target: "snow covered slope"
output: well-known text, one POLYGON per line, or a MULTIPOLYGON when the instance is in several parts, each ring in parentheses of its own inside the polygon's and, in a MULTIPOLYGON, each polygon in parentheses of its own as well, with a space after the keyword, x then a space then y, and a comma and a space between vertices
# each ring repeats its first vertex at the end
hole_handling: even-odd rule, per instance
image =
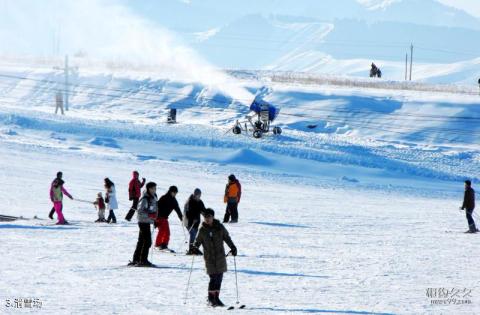
MULTIPOLYGON (((325 314, 471 314, 479 311, 478 283, 475 268, 458 268, 480 259, 473 236, 461 233, 466 227, 465 218, 457 211, 462 194, 462 180, 467 177, 480 178, 480 151, 478 147, 478 124, 471 124, 460 117, 480 118, 478 99, 472 96, 325 86, 316 88, 269 83, 267 99, 283 107, 278 123, 284 127, 283 136, 260 139, 234 135, 227 129, 233 120, 246 114, 246 107, 229 96, 196 83, 155 79, 132 73, 127 76, 81 70, 72 89, 71 109, 65 117, 52 115, 54 94, 62 87, 59 74, 50 69, 34 69, 3 65, 0 98, 0 198, 4 206, 2 214, 42 218, 0 224, 1 271, 0 296, 2 300, 21 298, 39 299, 44 314, 195 314, 212 312, 205 305, 207 277, 200 257, 193 261, 192 281, 186 305, 183 299, 192 261, 190 257, 153 252, 150 259, 161 267, 155 270, 124 267, 133 254, 138 231, 136 224, 121 220, 129 207, 126 189, 133 168, 158 183, 161 194, 172 184, 179 185, 179 201, 183 203, 196 186, 201 188, 206 205, 215 209, 218 218, 224 213, 222 199, 226 177, 234 172, 242 182, 243 192, 239 224, 227 226, 239 250, 237 261, 240 302, 248 306, 243 312, 250 314, 320 313, 325 314), (90 200, 102 189, 102 179, 107 176, 116 183, 120 207, 117 213, 120 223, 113 225, 94 224, 96 211, 88 204, 67 200, 63 209, 72 226, 55 226, 45 219, 51 206, 47 194, 51 179, 60 168, 65 174, 66 186, 75 198, 90 200), (427 289, 439 287, 473 290, 467 305, 435 305, 426 294, 427 289), (180 106, 178 125, 164 124, 168 106, 180 106)), ((228 305, 235 305, 236 293, 233 260, 228 258, 229 270, 224 279, 222 298, 228 305)), ((172 238, 170 246, 179 252, 186 250, 180 222, 171 217, 172 238)), ((259 81, 244 81, 245 87, 252 92, 261 85, 259 81)), ((2 313, 15 314, 17 310, 2 306, 2 313)))
MULTIPOLYGON (((180 187, 179 201, 183 203, 196 186, 202 189, 205 202, 221 216, 223 211, 222 197, 226 176, 233 172, 242 180, 244 197, 240 207, 240 225, 228 226, 240 251, 238 259, 240 298, 250 314, 289 313, 326 313, 397 314, 454 312, 459 315, 478 312, 478 296, 472 295, 472 303, 455 307, 432 305, 425 292, 429 287, 457 286, 478 291, 474 269, 457 268, 479 258, 470 239, 461 232, 466 229, 465 218, 457 210, 462 194, 462 180, 471 177, 476 185, 480 179, 480 101, 476 95, 375 88, 362 88, 360 79, 357 86, 309 85, 270 82, 247 75, 240 80, 226 76, 228 84, 218 87, 190 81, 175 80, 122 66, 103 67, 74 58, 71 62, 82 66, 71 78, 70 109, 65 116, 54 116, 54 95, 64 89, 62 73, 33 59, 34 66, 19 62, 3 62, 0 66, 0 174, 2 214, 45 218, 50 206, 47 192, 52 177, 59 169, 64 172, 68 188, 77 199, 90 200, 102 189, 102 179, 108 176, 116 183, 120 206, 117 215, 121 220, 129 206, 126 188, 132 169, 137 169, 150 180, 158 181, 160 193, 173 184, 180 187), (261 87, 266 99, 282 109, 276 123, 284 129, 282 135, 255 139, 248 135, 235 136, 230 129, 235 120, 248 113, 248 103, 261 87), (178 124, 165 124, 169 108, 178 108, 178 124)), ((5 256, 1 261, 0 299, 39 298, 46 314, 90 313, 147 314, 196 314, 210 311, 204 306, 206 277, 199 259, 194 261, 192 286, 186 306, 181 299, 189 272, 191 258, 154 253, 151 259, 164 269, 148 270, 127 269, 123 267, 131 257, 137 234, 135 223, 120 222, 117 226, 94 225, 95 211, 89 204, 66 201, 65 214, 74 225, 66 227, 49 226, 46 220, 26 220, 0 224, 1 236, 0 249, 5 256), (35 281, 28 280, 24 274, 35 274, 35 281)), ((172 218, 172 249, 184 251, 184 239, 180 224, 172 218)), ((234 273, 226 274, 222 296, 228 304, 235 302, 234 273)), ((16 310, 3 308, 9 314, 16 310)))
MULTIPOLYGON (((324 162, 371 167, 410 174, 450 180, 460 180, 465 176, 479 178, 477 142, 480 134, 480 103, 477 95, 461 95, 424 92, 377 90, 343 87, 293 87, 280 83, 270 84, 265 99, 282 109, 276 123, 286 131, 281 137, 269 137, 260 142, 246 136, 236 136, 228 132, 235 120, 244 118, 252 98, 238 98, 230 93, 197 83, 156 79, 140 74, 123 76, 85 71, 73 79, 71 105, 67 118, 52 117, 54 93, 63 89, 60 73, 47 69, 33 70, 5 66, 0 75, 0 100, 3 106, 0 115, 7 134, 17 127, 49 132, 86 133, 89 137, 122 138, 228 148, 247 147, 272 153, 324 162), (171 126, 164 124, 169 108, 177 108, 179 125, 171 126), (466 156, 469 163, 458 156, 466 156)), ((245 81, 244 86, 252 96, 263 85, 256 81, 245 81)), ((242 89, 237 84, 232 92, 242 89)))

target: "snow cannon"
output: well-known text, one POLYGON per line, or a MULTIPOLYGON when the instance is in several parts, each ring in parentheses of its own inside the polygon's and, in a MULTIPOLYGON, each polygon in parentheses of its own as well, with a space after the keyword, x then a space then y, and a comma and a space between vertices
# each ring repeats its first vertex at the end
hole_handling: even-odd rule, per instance
POLYGON ((260 138, 271 131, 276 135, 281 134, 282 130, 280 127, 276 126, 271 129, 271 125, 273 121, 277 118, 281 110, 279 109, 268 102, 257 96, 253 101, 249 108, 251 112, 246 116, 244 121, 237 120, 231 131, 235 134, 240 134, 243 132, 247 133, 251 132, 254 138, 260 138))

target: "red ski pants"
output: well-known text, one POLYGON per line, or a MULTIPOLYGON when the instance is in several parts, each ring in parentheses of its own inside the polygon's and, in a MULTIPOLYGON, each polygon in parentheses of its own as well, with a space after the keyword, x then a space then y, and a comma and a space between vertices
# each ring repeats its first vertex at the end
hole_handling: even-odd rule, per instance
POLYGON ((158 218, 156 222, 157 222, 158 233, 156 239, 155 246, 161 246, 163 245, 168 247, 168 245, 170 238, 170 232, 168 219, 164 218, 158 218))

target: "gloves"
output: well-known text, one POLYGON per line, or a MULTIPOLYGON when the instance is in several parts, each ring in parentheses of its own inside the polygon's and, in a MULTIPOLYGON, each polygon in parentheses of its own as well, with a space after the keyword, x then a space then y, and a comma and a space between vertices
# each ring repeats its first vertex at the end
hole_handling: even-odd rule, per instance
POLYGON ((237 256, 237 249, 234 245, 231 249, 231 252, 232 256, 237 256))

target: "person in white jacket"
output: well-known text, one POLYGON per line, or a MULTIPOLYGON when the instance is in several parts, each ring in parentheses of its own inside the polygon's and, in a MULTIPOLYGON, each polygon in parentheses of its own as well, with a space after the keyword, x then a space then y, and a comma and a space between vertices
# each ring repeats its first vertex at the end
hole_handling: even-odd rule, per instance
POLYGON ((108 205, 109 215, 107 219, 108 224, 109 223, 116 223, 116 217, 114 213, 114 210, 118 209, 118 203, 116 197, 115 185, 114 184, 109 178, 105 178, 104 182, 106 182, 104 186, 106 190, 106 194, 105 201, 108 205))

